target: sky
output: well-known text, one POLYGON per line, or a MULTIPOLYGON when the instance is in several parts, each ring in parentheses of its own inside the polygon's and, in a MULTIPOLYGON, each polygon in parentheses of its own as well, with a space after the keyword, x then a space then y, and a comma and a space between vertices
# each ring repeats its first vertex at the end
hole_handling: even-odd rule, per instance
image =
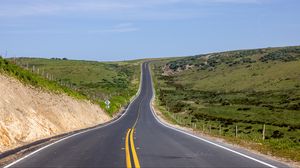
POLYGON ((186 56, 220 51, 296 45, 300 45, 300 0, 294 0, 0 0, 0 55, 11 57, 43 57, 47 58, 56 57, 65 57, 72 59, 106 61, 128 60, 141 58, 177 56, 186 56))

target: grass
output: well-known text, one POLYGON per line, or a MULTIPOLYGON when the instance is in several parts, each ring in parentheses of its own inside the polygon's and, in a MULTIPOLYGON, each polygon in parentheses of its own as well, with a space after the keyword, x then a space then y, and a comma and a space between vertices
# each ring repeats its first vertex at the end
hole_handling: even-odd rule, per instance
POLYGON ((156 89, 157 97, 157 103, 161 111, 173 121, 184 126, 195 126, 200 130, 213 135, 220 136, 233 142, 244 143, 264 153, 270 153, 274 155, 287 158, 296 161, 300 161, 300 52, 300 47, 294 47, 274 48, 251 50, 234 51, 219 53, 215 53, 182 58, 160 60, 152 63, 152 67, 156 89), (265 140, 262 139, 263 125, 266 125, 265 140), (239 130, 236 138, 236 126, 239 130))
POLYGON ((19 58, 15 60, 17 64, 27 69, 27 67, 42 76, 47 77, 54 80, 62 85, 75 90, 84 95, 89 99, 97 103, 111 115, 114 115, 122 107, 128 103, 130 98, 136 93, 139 84, 140 70, 140 66, 141 60, 122 62, 100 62, 92 61, 52 59, 32 58, 19 58), (111 101, 110 108, 106 108, 105 101, 107 99, 111 101))
POLYGON ((293 88, 299 84, 297 80, 299 74, 298 74, 297 70, 299 70, 300 63, 299 61, 285 62, 283 63, 275 61, 274 62, 266 63, 260 62, 252 64, 248 67, 244 64, 231 67, 225 65, 221 65, 213 71, 205 70, 201 71, 201 73, 195 72, 193 70, 185 71, 178 76, 183 80, 178 82, 179 83, 185 85, 192 84, 195 89, 199 89, 209 91, 214 91, 216 90, 225 92, 234 91, 239 91, 247 89, 251 89, 257 91, 280 90, 284 90, 287 88, 293 88), (196 77, 196 79, 201 81, 194 85, 194 83, 190 83, 192 77, 196 77))
POLYGON ((87 97, 67 87, 59 85, 58 83, 54 81, 50 81, 36 74, 34 74, 27 70, 21 68, 15 64, 8 60, 4 59, 0 56, 0 73, 3 73, 14 77, 18 79, 25 84, 26 84, 39 88, 56 93, 64 93, 72 97, 79 99, 86 99, 87 97))

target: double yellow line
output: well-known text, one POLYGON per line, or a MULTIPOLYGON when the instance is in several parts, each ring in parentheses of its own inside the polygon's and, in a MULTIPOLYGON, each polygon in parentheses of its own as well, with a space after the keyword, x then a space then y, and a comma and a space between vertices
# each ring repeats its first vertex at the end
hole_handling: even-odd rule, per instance
POLYGON ((134 166, 134 167, 139 168, 140 168, 140 165, 138 157, 136 151, 134 143, 134 139, 133 136, 134 132, 134 128, 127 130, 127 132, 125 142, 126 161, 126 164, 127 168, 132 168, 131 157, 130 152, 130 150, 132 155, 134 166))
MULTIPOLYGON (((136 152, 136 148, 135 148, 133 135, 135 131, 135 128, 137 124, 140 115, 141 109, 141 105, 145 97, 143 97, 138 106, 138 115, 136 119, 134 124, 130 130, 129 128, 126 134, 125 144, 126 162, 126 167, 129 168, 135 167, 136 168, 140 168, 140 165, 138 157, 136 152), (133 159, 133 163, 132 165, 132 161, 133 159), (132 160, 131 158, 132 155, 132 160)), ((146 90, 146 95, 148 94, 148 90, 146 90)))

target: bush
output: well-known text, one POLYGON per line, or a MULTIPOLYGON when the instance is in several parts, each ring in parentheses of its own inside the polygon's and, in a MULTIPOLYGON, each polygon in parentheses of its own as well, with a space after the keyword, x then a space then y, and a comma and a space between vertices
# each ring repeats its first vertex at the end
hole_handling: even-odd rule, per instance
POLYGON ((276 131, 275 130, 271 136, 273 138, 277 138, 275 139, 282 138, 284 137, 284 133, 281 132, 277 130, 276 131))
POLYGON ((230 105, 229 100, 228 102, 227 100, 223 102, 222 105, 222 106, 226 106, 230 105))
POLYGON ((277 52, 273 52, 266 55, 265 55, 259 59, 260 61, 265 62, 278 60, 286 62, 291 61, 297 60, 296 59, 296 58, 287 53, 278 51, 277 52))
POLYGON ((236 110, 241 111, 247 111, 251 109, 252 108, 246 107, 242 108, 239 108, 236 110))
POLYGON ((292 104, 288 105, 287 109, 292 110, 300 110, 300 103, 296 104, 292 104))

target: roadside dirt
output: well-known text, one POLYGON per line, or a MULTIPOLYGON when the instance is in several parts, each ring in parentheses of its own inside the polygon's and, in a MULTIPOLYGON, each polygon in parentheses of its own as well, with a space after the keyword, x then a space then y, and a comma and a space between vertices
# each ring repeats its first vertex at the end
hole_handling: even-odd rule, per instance
POLYGON ((1 74, 0 75, 0 153, 26 144, 41 139, 84 128, 85 128, 100 124, 110 120, 110 118, 99 106, 87 101, 80 100, 76 100, 64 94, 55 94, 48 92, 22 84, 21 82, 11 77, 1 74))

